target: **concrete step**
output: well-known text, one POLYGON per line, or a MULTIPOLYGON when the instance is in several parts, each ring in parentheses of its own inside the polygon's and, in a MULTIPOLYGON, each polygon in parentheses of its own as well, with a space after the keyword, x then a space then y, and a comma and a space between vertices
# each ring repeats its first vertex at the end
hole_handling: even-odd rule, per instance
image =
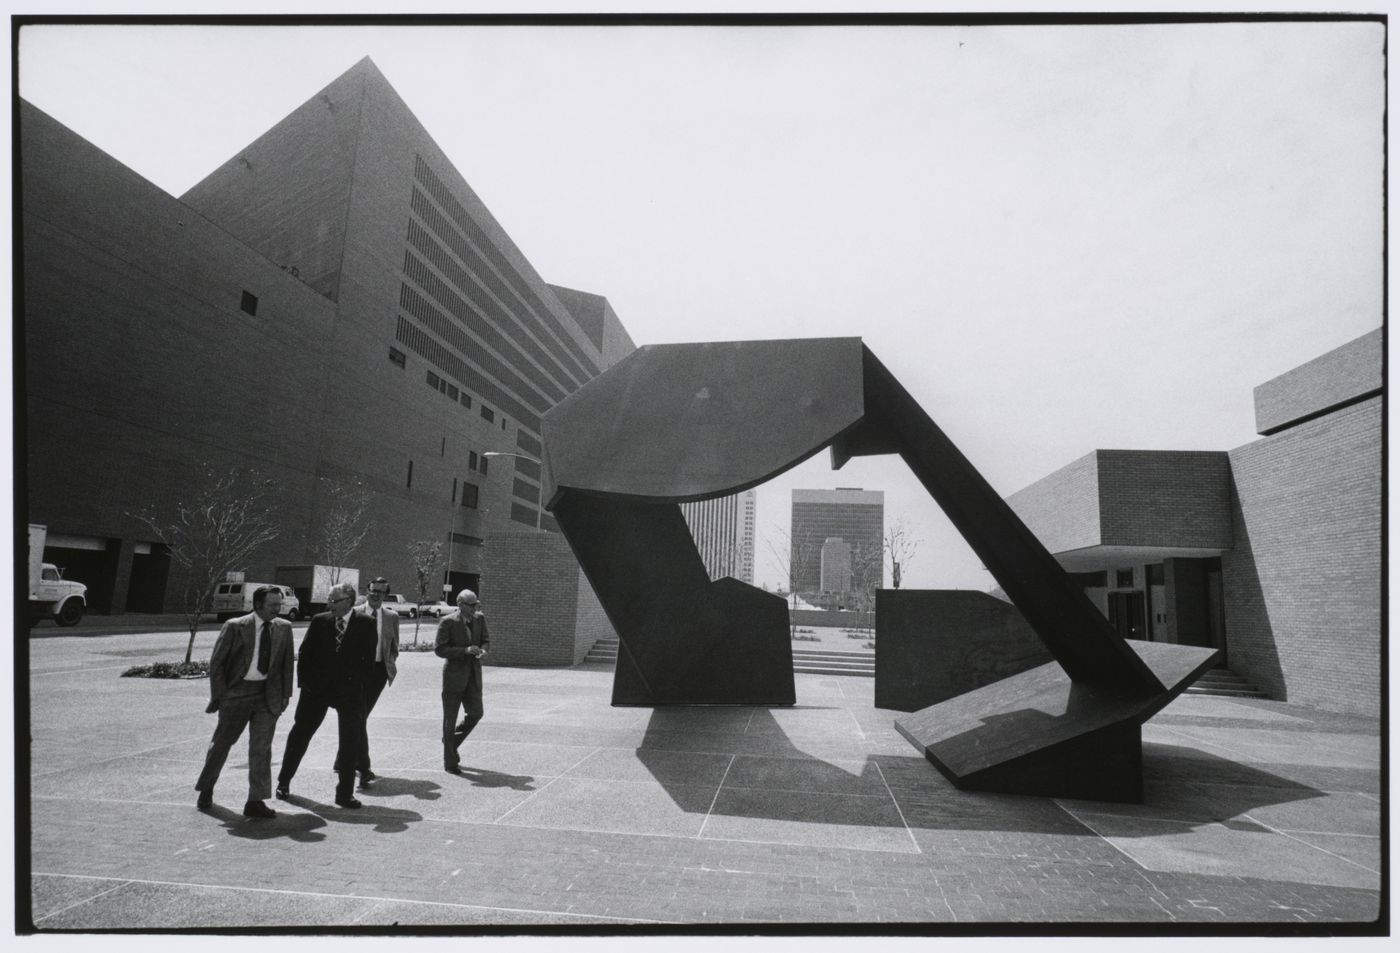
POLYGON ((873 651, 858 652, 812 651, 794 649, 792 653, 794 659, 830 659, 840 661, 867 661, 873 664, 875 657, 873 651))
POLYGON ((1269 698, 1268 694, 1258 689, 1245 678, 1236 674, 1225 668, 1216 668, 1207 672, 1186 689, 1186 693, 1227 697, 1269 698))
POLYGON ((875 674, 874 668, 834 666, 822 665, 814 663, 808 664, 794 663, 793 673, 825 675, 867 677, 873 678, 875 674))

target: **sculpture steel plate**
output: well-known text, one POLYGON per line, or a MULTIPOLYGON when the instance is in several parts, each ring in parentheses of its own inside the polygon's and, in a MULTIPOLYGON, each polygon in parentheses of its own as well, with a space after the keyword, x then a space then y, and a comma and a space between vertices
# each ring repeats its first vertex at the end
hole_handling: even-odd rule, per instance
MULTIPOLYGON (((1149 663, 1114 631, 1018 517, 858 338, 656 345, 639 349, 550 410, 543 419, 544 497, 620 637, 613 704, 792 704, 795 697, 784 600, 731 579, 710 582, 677 505, 753 488, 828 447, 835 468, 854 456, 898 453, 942 508, 1054 657, 1067 685, 1076 686, 1075 704, 1047 717, 1062 727, 1103 709, 1108 722, 1091 718, 1096 733, 1121 723, 1124 738, 1190 681, 1173 680, 1170 691, 1158 676, 1163 666, 1149 663)), ((897 726, 958 784, 970 775, 948 751, 976 748, 1008 730, 1002 716, 1019 711, 1023 698, 997 690, 1003 681, 918 712, 897 726), (980 728, 962 719, 957 746, 939 737, 942 704, 980 713, 980 728)), ((1002 773, 1016 774, 1016 762, 1034 755, 1038 730, 1021 719, 1013 728, 1031 746, 1015 745, 1002 773)), ((1151 658, 1159 662, 1183 647, 1154 645, 1151 658)), ((1102 786, 1107 796, 1133 787, 1116 778, 1102 786)), ((1041 748, 1065 742, 1051 730, 1041 748)), ((1133 772, 1125 762, 1107 773, 1133 772)), ((1192 649, 1193 671, 1204 666, 1192 649)))

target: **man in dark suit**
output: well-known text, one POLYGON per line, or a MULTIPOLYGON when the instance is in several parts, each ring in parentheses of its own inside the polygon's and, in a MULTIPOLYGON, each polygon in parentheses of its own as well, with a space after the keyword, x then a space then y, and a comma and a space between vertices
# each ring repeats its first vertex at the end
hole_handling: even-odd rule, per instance
POLYGON ((301 691, 278 776, 277 797, 286 800, 290 795, 290 784, 312 738, 330 708, 336 708, 340 750, 344 755, 339 771, 334 803, 345 808, 359 808, 363 805, 354 796, 355 765, 364 746, 367 690, 374 659, 376 641, 374 625, 368 617, 352 612, 356 594, 353 584, 334 585, 328 595, 329 611, 314 616, 301 645, 297 667, 297 682, 301 691))
MULTIPOLYGON (((374 662, 367 687, 366 704, 366 717, 371 713, 382 691, 396 677, 396 661, 399 650, 399 617, 396 611, 383 608, 383 600, 390 588, 388 580, 383 577, 378 577, 369 584, 366 603, 356 607, 355 611, 368 617, 376 626, 377 639, 374 662)), ((359 773, 361 787, 368 787, 377 778, 371 769, 367 739, 362 756, 356 767, 359 773)), ((341 770, 341 753, 337 752, 335 770, 341 770)))
POLYGON ((435 641, 435 654, 445 659, 442 681, 444 766, 449 773, 460 774, 459 747, 483 716, 481 656, 485 656, 489 642, 485 615, 481 612, 479 598, 470 590, 463 590, 457 597, 458 611, 441 618, 435 641), (465 717, 461 723, 455 723, 459 707, 465 711, 465 717))
POLYGON ((271 794, 271 750, 276 722, 288 704, 293 691, 293 635, 290 623, 278 617, 283 593, 275 587, 261 587, 254 591, 254 613, 225 621, 217 639, 209 665, 210 701, 205 711, 219 713, 202 772, 194 785, 199 792, 197 807, 202 810, 212 807, 214 787, 230 750, 249 725, 249 792, 242 814, 252 818, 274 818, 275 812, 264 803, 271 794))

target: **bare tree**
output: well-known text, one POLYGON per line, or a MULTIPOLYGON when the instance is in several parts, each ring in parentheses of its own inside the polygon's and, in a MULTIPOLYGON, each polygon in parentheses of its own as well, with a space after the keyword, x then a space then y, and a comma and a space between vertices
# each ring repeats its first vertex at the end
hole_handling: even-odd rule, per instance
POLYGON ((322 476, 320 482, 323 512, 317 546, 317 559, 330 567, 330 583, 338 584, 341 570, 350 560, 358 549, 367 533, 369 526, 366 516, 371 504, 371 493, 361 482, 341 483, 322 476))
POLYGON ((873 622, 869 619, 875 608, 876 592, 882 581, 883 556, 884 552, 883 546, 872 543, 856 543, 851 550, 851 565, 852 597, 856 608, 862 620, 857 627, 873 630, 873 622))
POLYGON ((158 539, 169 547, 172 560, 186 571, 183 607, 190 634, 184 663, 189 664, 201 616, 207 609, 214 590, 230 571, 245 569, 247 561, 258 549, 279 536, 276 518, 265 498, 272 481, 260 480, 254 472, 222 471, 206 466, 186 497, 175 504, 173 518, 162 518, 151 511, 129 514, 147 526, 158 539))
POLYGON ((414 637, 414 644, 417 645, 422 615, 421 607, 426 602, 429 589, 438 577, 441 569, 443 546, 440 540, 419 540, 408 544, 408 551, 415 573, 420 610, 415 618, 414 637))
POLYGON ((907 522, 904 518, 899 518, 886 530, 884 538, 884 550, 891 563, 893 589, 900 589, 903 573, 914 556, 922 540, 913 537, 907 522))
POLYGON ((794 613, 797 609, 798 592, 796 583, 798 578, 806 573, 813 559, 819 557, 819 547, 808 533, 803 533, 796 539, 780 528, 772 527, 787 545, 780 548, 770 536, 765 541, 768 549, 777 562, 780 569, 788 578, 788 592, 790 600, 790 626, 792 635, 796 635, 796 622, 794 613))

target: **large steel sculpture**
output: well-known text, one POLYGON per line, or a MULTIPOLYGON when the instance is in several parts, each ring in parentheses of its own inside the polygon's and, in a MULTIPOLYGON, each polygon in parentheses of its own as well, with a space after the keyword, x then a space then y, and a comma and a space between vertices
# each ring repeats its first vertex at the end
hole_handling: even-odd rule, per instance
POLYGON ((658 345, 639 349, 544 415, 544 496, 620 638, 613 704, 791 704, 795 701, 786 608, 781 599, 731 579, 710 582, 679 509, 680 502, 713 498, 756 486, 828 447, 835 469, 854 456, 898 453, 936 500, 1057 661, 902 717, 895 726, 959 787, 1057 796, 1133 800, 1141 798, 1141 725, 1211 665, 1213 649, 1129 642, 1121 639, 1018 517, 858 338, 658 345))

